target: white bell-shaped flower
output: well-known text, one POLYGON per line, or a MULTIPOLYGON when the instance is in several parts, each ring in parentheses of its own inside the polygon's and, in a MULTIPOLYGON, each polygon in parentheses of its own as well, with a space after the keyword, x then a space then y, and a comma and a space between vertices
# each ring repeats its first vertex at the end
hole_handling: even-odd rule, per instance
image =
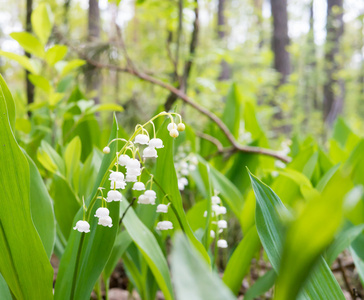
POLYGON ((167 130, 170 131, 174 129, 177 130, 177 125, 174 123, 169 123, 167 127, 167 130))
POLYGON ((150 204, 154 205, 155 204, 156 196, 156 192, 153 190, 146 190, 144 194, 144 196, 148 198, 150 203, 150 204))
POLYGON ((226 207, 218 205, 212 205, 212 209, 215 213, 217 217, 219 215, 222 214, 226 214, 226 207))
POLYGON ((138 134, 135 138, 134 143, 137 143, 145 145, 148 144, 149 140, 149 139, 148 135, 142 134, 138 134))
POLYGON ((124 174, 121 172, 114 172, 112 171, 109 176, 109 180, 114 181, 120 181, 124 180, 124 174))
POLYGON ((135 175, 131 175, 127 174, 126 177, 125 181, 128 182, 136 182, 137 180, 137 176, 135 175))
POLYGON ((143 158, 156 158, 158 157, 156 149, 152 147, 146 147, 143 151, 143 158))
POLYGON ((210 230, 210 236, 211 238, 215 238, 215 231, 214 230, 210 230))
POLYGON ((227 248, 228 246, 227 241, 223 239, 221 239, 217 241, 217 247, 222 248, 227 248))
POLYGON ((223 229, 227 228, 227 221, 225 220, 220 220, 217 222, 218 228, 223 229))
POLYGON ((157 138, 154 138, 150 140, 149 143, 149 147, 153 147, 154 148, 159 149, 164 147, 163 142, 161 139, 157 138))
POLYGON ((181 191, 183 191, 185 187, 186 186, 182 183, 178 181, 178 189, 181 191))
POLYGON ((167 213, 168 211, 168 206, 170 205, 163 204, 159 204, 157 207, 156 212, 159 213, 167 213))
POLYGON ((81 220, 77 222, 75 227, 73 227, 74 230, 78 230, 79 232, 83 232, 87 233, 90 232, 90 224, 86 221, 81 220))
POLYGON ((125 189, 126 185, 126 183, 123 179, 122 181, 111 181, 110 189, 125 189))
POLYGON ((112 227, 113 226, 111 217, 109 216, 102 216, 104 217, 100 217, 98 223, 98 225, 101 225, 107 227, 105 226, 110 227, 112 227))
POLYGON ((172 222, 168 221, 160 221, 162 222, 158 222, 156 228, 158 230, 166 230, 173 229, 173 225, 172 222))
POLYGON ((118 161, 119 165, 124 166, 126 166, 128 161, 131 159, 128 155, 124 154, 122 155, 120 155, 118 161))
POLYGON ((110 148, 107 146, 103 148, 103 153, 107 154, 110 153, 110 148))
POLYGON ((177 129, 174 129, 170 130, 170 136, 174 138, 178 137, 179 135, 179 133, 177 129))
POLYGON ((122 201, 122 195, 119 191, 111 190, 110 190, 107 195, 106 201, 108 202, 117 201, 122 201))
POLYGON ((139 168, 128 168, 127 171, 127 177, 128 175, 135 176, 139 176, 141 173, 141 169, 139 168))
POLYGON ((140 168, 140 164, 139 160, 135 159, 131 159, 127 162, 126 167, 128 168, 135 169, 140 168))
POLYGON ((151 204, 149 198, 147 197, 143 194, 144 195, 140 195, 138 198, 138 203, 141 204, 151 204))
POLYGON ((188 167, 188 171, 192 171, 191 172, 196 170, 196 165, 192 164, 191 163, 188 167))
POLYGON ((220 204, 221 202, 221 201, 220 197, 216 196, 212 196, 211 198, 212 204, 217 205, 215 204, 220 204))
POLYGON ((101 207, 97 209, 95 213, 95 217, 99 217, 97 218, 109 216, 109 211, 108 209, 104 207, 101 207))
POLYGON ((182 176, 179 180, 182 184, 187 185, 188 185, 188 181, 187 178, 183 177, 182 176))
POLYGON ((143 182, 135 182, 132 189, 135 190, 140 191, 145 190, 145 186, 143 182))

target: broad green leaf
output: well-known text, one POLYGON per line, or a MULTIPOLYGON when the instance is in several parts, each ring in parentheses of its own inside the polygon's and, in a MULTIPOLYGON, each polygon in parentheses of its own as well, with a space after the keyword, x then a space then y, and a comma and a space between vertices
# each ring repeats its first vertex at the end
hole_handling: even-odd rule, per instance
POLYGON ((57 152, 44 140, 43 141, 42 139, 40 148, 38 150, 37 154, 37 158, 42 165, 48 170, 51 172, 55 173, 57 171, 64 176, 65 176, 66 172, 66 169, 65 164, 63 160, 57 152))
POLYGON ((327 184, 337 171, 339 168, 340 164, 338 164, 334 166, 324 174, 318 183, 316 187, 316 189, 320 192, 322 192, 326 186, 327 184))
POLYGON ((254 283, 246 292, 244 295, 244 300, 253 300, 257 298, 261 295, 262 295, 270 289, 274 284, 277 276, 274 270, 272 269, 271 269, 256 281, 254 283))
POLYGON ((4 98, 7 107, 9 122, 10 122, 10 126, 13 132, 14 132, 14 129, 16 117, 16 110, 15 103, 11 94, 4 79, 0 73, 0 98, 4 98))
POLYGON ((50 83, 45 77, 38 75, 33 74, 29 74, 28 76, 29 80, 33 83, 34 86, 38 87, 47 93, 50 93, 52 89, 52 87, 50 83))
POLYGON ((18 145, 11 130, 7 112, 7 108, 5 100, 1 91, 0 96, 0 139, 1 143, 0 152, 0 208, 0 272, 6 281, 9 287, 16 299, 52 299, 53 296, 52 292, 53 272, 46 253, 43 247, 42 242, 32 222, 29 196, 30 192, 30 172, 27 160, 18 145))
POLYGON ((79 59, 75 59, 70 61, 62 68, 61 75, 62 77, 66 75, 75 69, 81 67, 79 66, 83 66, 86 62, 86 61, 79 59))
POLYGON ((177 217, 181 227, 184 232, 195 247, 200 252, 207 262, 211 261, 204 247, 203 246, 193 233, 190 226, 187 221, 186 215, 183 208, 181 195, 178 187, 176 171, 174 166, 173 155, 174 147, 173 138, 169 136, 168 130, 166 130, 166 121, 158 132, 158 137, 162 139, 164 144, 164 148, 158 150, 158 156, 156 168, 155 180, 164 195, 168 194, 168 195, 171 200, 171 208, 177 217))
POLYGON ((13 53, 2 51, 0 49, 0 55, 13 60, 19 63, 20 65, 31 73, 36 74, 38 74, 38 72, 37 68, 32 62, 29 58, 24 55, 20 55, 13 53))
POLYGON ((6 282, 0 272, 0 294, 2 298, 2 300, 13 300, 11 293, 6 282))
POLYGON ((55 241, 55 221, 52 203, 52 200, 49 195, 47 189, 39 172, 35 164, 27 154, 25 154, 29 165, 30 175, 30 205, 33 223, 42 241, 45 250, 49 259, 52 254, 55 241))
MULTIPOLYGON (((291 218, 290 214, 278 197, 271 189, 250 173, 251 180, 257 203, 256 208, 256 225, 260 239, 271 263, 275 271, 280 274, 282 267, 285 280, 290 281, 290 290, 294 295, 294 291, 301 288, 304 282, 304 288, 298 298, 299 299, 321 299, 345 299, 340 287, 328 266, 322 257, 316 257, 317 265, 308 277, 306 282, 303 280, 292 283, 292 279, 287 279, 288 272, 285 269, 289 267, 285 264, 281 265, 281 260, 286 258, 282 255, 284 236, 284 230, 282 221, 291 218)), ((295 271, 303 266, 295 260, 290 266, 293 277, 295 271)), ((302 255, 306 253, 307 243, 301 247, 296 255, 303 253, 302 255)), ((290 298, 285 295, 279 294, 278 299, 296 299, 297 294, 290 298)), ((285 282, 280 283, 285 285, 285 282)))
MULTIPOLYGON (((147 262, 156 280, 166 299, 174 299, 171 281, 169 272, 167 262, 159 246, 157 241, 154 236, 144 224, 140 220, 137 216, 132 208, 130 208, 124 218, 123 223, 127 231, 134 242, 143 255, 144 258, 147 262)), ((127 201, 122 201, 121 204, 122 211, 125 211, 128 205, 127 201)))
POLYGON ((64 158, 66 169, 66 175, 69 183, 74 187, 76 195, 78 193, 80 168, 81 148, 81 142, 80 138, 77 136, 72 139, 72 140, 67 146, 65 151, 64 158))
POLYGON ((79 185, 79 193, 80 195, 84 195, 87 199, 91 193, 93 188, 90 184, 90 182, 95 182, 99 168, 100 168, 103 155, 103 153, 95 148, 93 150, 88 157, 83 165, 81 172, 80 170, 79 185))
POLYGON ((67 240, 71 231, 73 226, 74 226, 73 221, 74 217, 81 207, 81 203, 80 203, 66 179, 58 175, 54 174, 53 180, 52 191, 52 197, 54 201, 54 211, 57 222, 65 239, 67 240))
POLYGON ((49 65, 53 66, 55 64, 59 61, 63 59, 67 53, 68 49, 68 47, 63 45, 55 45, 48 49, 45 55, 45 59, 49 65))
POLYGON ((103 274, 104 274, 105 278, 109 278, 114 270, 117 264, 121 257, 125 252, 130 245, 132 241, 131 237, 130 236, 127 231, 121 231, 117 236, 115 240, 114 246, 104 270, 103 274))
POLYGON ((32 13, 31 18, 32 28, 35 34, 36 34, 43 45, 46 45, 52 30, 54 21, 54 17, 49 5, 45 3, 41 3, 36 7, 32 13))
POLYGON ((260 242, 258 234, 256 228, 252 227, 247 233, 234 251, 232 255, 229 260, 223 275, 223 281, 231 290, 236 296, 239 292, 244 278, 248 273, 251 265, 251 262, 255 254, 259 251, 260 247, 260 242))
POLYGON ((41 58, 44 56, 44 50, 43 46, 36 37, 31 34, 27 32, 14 32, 9 35, 15 40, 16 40, 25 51, 41 58))
POLYGON ((220 279, 217 274, 212 273, 205 261, 201 256, 181 233, 176 233, 174 239, 171 259, 172 271, 172 275, 177 299, 202 300, 200 299, 219 300, 231 300, 236 298, 220 279))
POLYGON ((235 138, 238 138, 239 134, 239 129, 241 121, 241 113, 242 105, 241 96, 237 86, 234 82, 230 88, 229 92, 227 96, 225 107, 222 117, 222 120, 226 125, 235 138))
MULTIPOLYGON (((98 199, 92 209, 88 208, 89 221, 91 226, 90 230, 87 234, 72 230, 64 253, 59 266, 59 271, 55 288, 55 298, 60 300, 69 299, 86 300, 90 299, 91 292, 104 268, 111 253, 118 229, 118 220, 120 208, 120 202, 114 202, 108 203, 108 208, 114 225, 110 228, 97 225, 97 220, 94 216, 96 209, 101 206, 101 201, 98 199)), ((109 186, 109 182, 105 182, 109 174, 108 170, 113 166, 114 154, 117 150, 117 143, 113 143, 110 147, 112 152, 104 156, 95 182, 90 182, 94 187, 90 195, 86 200, 86 206, 89 206, 91 202, 94 198, 100 186, 109 186)), ((117 122, 114 116, 114 121, 109 141, 117 137, 117 122)), ((83 212, 80 208, 73 221, 74 226, 77 221, 82 219, 83 212)))
POLYGON ((364 228, 364 224, 356 226, 352 226, 351 224, 347 226, 345 226, 347 227, 340 232, 339 232, 332 244, 326 249, 325 254, 325 259, 329 266, 331 266, 340 253, 350 246, 353 241, 363 232, 364 228))

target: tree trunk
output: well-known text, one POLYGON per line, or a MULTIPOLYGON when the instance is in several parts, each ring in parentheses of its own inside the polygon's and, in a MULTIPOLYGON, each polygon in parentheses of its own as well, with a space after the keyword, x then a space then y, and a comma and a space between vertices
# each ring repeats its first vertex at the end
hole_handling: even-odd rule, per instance
MULTIPOLYGON (((226 25, 225 12, 226 0, 218 0, 218 6, 217 17, 218 21, 217 28, 218 36, 221 42, 224 42, 226 34, 226 25)), ((220 74, 218 78, 219 81, 227 80, 231 78, 231 69, 228 63, 223 59, 220 64, 221 68, 220 74)))
POLYGON ((341 67, 338 58, 340 50, 340 44, 344 29, 343 18, 343 0, 327 0, 327 21, 326 28, 327 32, 325 50, 325 66, 326 80, 324 86, 324 96, 323 115, 325 123, 329 126, 331 126, 335 120, 338 114, 342 112, 344 96, 344 81, 337 78, 337 74, 341 67))
POLYGON ((274 54, 274 67, 281 75, 280 84, 286 83, 291 70, 290 61, 290 56, 287 50, 287 46, 289 45, 288 26, 287 4, 287 0, 271 0, 271 9, 273 21, 272 50, 274 54))
MULTIPOLYGON (((97 43, 100 39, 100 12, 99 7, 98 0, 89 0, 88 21, 88 40, 93 46, 97 46, 97 43)), ((98 103, 100 102, 101 75, 98 69, 90 66, 90 68, 87 72, 86 77, 87 92, 96 91, 96 95, 94 98, 95 102, 98 103)), ((92 58, 97 60, 98 55, 92 58)))
MULTIPOLYGON (((34 102, 34 86, 30 81, 27 76, 31 73, 30 72, 26 70, 26 87, 27 99, 27 103, 30 104, 34 102)), ((32 30, 31 20, 32 8, 33 0, 26 0, 26 32, 29 32, 29 34, 32 30)), ((27 53, 26 51, 25 55, 29 58, 31 57, 30 53, 27 53)), ((29 115, 32 113, 28 112, 29 115)))

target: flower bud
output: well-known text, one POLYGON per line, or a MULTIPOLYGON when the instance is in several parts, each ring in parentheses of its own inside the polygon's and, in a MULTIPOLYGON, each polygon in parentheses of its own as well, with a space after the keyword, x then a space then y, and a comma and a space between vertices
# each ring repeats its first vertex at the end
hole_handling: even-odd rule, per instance
POLYGON ((174 138, 178 137, 179 133, 176 129, 172 129, 170 132, 170 136, 174 138))
POLYGON ((110 153, 110 148, 107 146, 103 148, 103 153, 108 154, 110 153))
POLYGON ((183 123, 179 123, 177 127, 177 130, 180 131, 184 131, 185 129, 185 125, 183 123))

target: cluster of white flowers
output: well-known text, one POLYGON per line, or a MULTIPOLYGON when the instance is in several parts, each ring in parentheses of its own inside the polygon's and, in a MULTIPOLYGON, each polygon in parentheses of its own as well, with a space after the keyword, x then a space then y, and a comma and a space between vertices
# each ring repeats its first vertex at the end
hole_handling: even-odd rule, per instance
MULTIPOLYGON (((157 150, 164 147, 162 140, 156 137, 153 119, 143 125, 137 125, 134 140, 114 139, 102 150, 106 154, 110 154, 110 149, 109 145, 113 142, 119 140, 126 142, 121 151, 116 153, 116 171, 110 170, 109 181, 110 179, 110 191, 108 191, 106 199, 102 196, 96 199, 102 199, 103 206, 98 208, 95 215, 98 219, 98 225, 112 227, 112 220, 109 215, 109 211, 106 207, 107 202, 118 201, 122 201, 122 195, 120 190, 125 189, 128 182, 134 182, 132 189, 136 191, 145 191, 138 198, 138 204, 146 204, 155 205, 156 201, 156 192, 152 190, 153 174, 150 180, 145 184, 140 181, 142 170, 141 161, 134 157, 138 153, 140 158, 139 149, 135 144, 146 145, 143 151, 142 159, 153 158, 158 158, 157 150), (154 134, 154 138, 150 139, 148 133, 143 127, 150 123, 153 125, 154 134), (133 158, 126 154, 127 150, 132 151, 133 158), (119 170, 119 167, 125 167, 125 174, 119 170), (150 187, 146 191, 146 186, 150 181, 150 187)), ((177 126, 171 115, 174 113, 167 113, 163 112, 156 116, 168 115, 172 121, 167 128, 171 137, 177 137, 180 131, 185 130, 185 126, 182 122, 181 116, 178 115, 181 121, 177 126)), ((85 210, 84 213, 84 219, 77 222, 74 228, 80 232, 90 232, 90 225, 85 219, 85 210)), ((160 221, 156 227, 159 230, 166 230, 173 229, 173 224, 169 221, 160 221)), ((169 204, 159 204, 156 211, 159 213, 167 213, 169 204)), ((188 182, 185 177, 185 186, 188 182)), ((102 188, 99 189, 102 195, 102 188)))
POLYGON ((177 155, 176 156, 176 160, 178 160, 179 161, 175 163, 175 168, 177 173, 178 181, 178 189, 181 191, 185 189, 186 188, 184 187, 188 185, 188 179, 184 176, 189 176, 190 172, 196 170, 196 167, 198 163, 198 158, 194 155, 189 155, 187 156, 182 152, 177 155))
MULTIPOLYGON (((212 212, 212 216, 216 218, 217 221, 212 222, 217 225, 217 228, 219 233, 223 232, 223 230, 227 228, 228 225, 226 220, 224 220, 218 217, 219 215, 223 215, 227 213, 226 207, 222 206, 221 200, 219 196, 217 195, 217 191, 215 191, 215 195, 211 197, 212 207, 211 205, 212 212)), ((217 242, 217 246, 220 248, 227 248, 228 246, 227 241, 223 239, 219 239, 217 242)), ((215 239, 215 232, 216 231, 212 230, 210 232, 210 236, 215 239)), ((207 217, 207 211, 204 212, 204 217, 207 217)))

